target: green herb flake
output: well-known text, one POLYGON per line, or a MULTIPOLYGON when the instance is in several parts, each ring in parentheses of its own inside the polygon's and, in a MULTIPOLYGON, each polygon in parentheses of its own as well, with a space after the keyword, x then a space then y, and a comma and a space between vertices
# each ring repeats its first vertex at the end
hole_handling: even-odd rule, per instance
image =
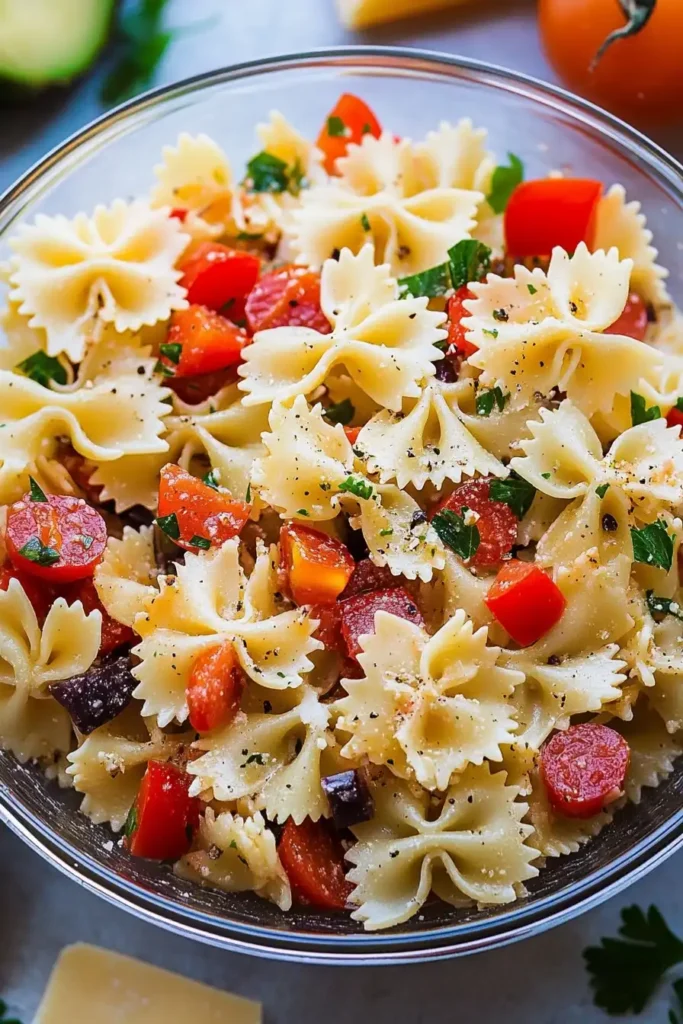
POLYGON ((370 124, 366 122, 367 123, 364 123, 361 131, 361 135, 372 134, 372 128, 370 124))
POLYGON ((475 405, 477 414, 489 418, 495 406, 501 413, 510 398, 510 393, 504 393, 497 384, 494 388, 481 390, 476 394, 475 405))
POLYGON ((153 370, 165 377, 171 377, 175 376, 175 371, 170 367, 158 360, 153 370))
POLYGON ((509 319, 509 315, 503 307, 499 309, 494 309, 492 312, 493 319, 499 322, 507 322, 509 319))
POLYGON ((345 137, 347 134, 347 128, 343 120, 338 116, 334 115, 327 118, 327 132, 330 137, 345 137))
POLYGON ((251 504, 251 485, 249 481, 247 488, 245 496, 245 500, 247 504, 251 504))
POLYGON ((678 411, 683 412, 683 396, 677 398, 676 402, 675 407, 678 411))
POLYGON ((179 363, 182 351, 182 345, 179 343, 164 343, 159 346, 160 353, 176 366, 179 363))
POLYGON ((299 509, 295 514, 301 517, 309 517, 310 515, 309 511, 303 508, 299 509))
POLYGON ((457 289, 471 282, 481 281, 490 270, 491 248, 474 239, 463 239, 448 250, 450 274, 453 288, 457 289))
POLYGON ((33 477, 29 476, 30 494, 30 500, 33 502, 48 503, 48 498, 33 477))
POLYGON ((602 499, 604 498, 610 486, 608 482, 597 486, 595 489, 596 494, 602 499))
POLYGON ((289 173, 288 190, 293 196, 297 197, 300 193, 302 189, 308 186, 308 182, 305 176, 304 168, 299 159, 297 158, 289 173))
POLYGON ((642 528, 631 527, 630 530, 633 547, 633 555, 634 561, 659 567, 669 571, 673 562, 674 541, 668 533, 666 523, 661 520, 657 521, 642 528))
POLYGON ((212 468, 202 479, 202 481, 204 484, 217 491, 219 490, 219 485, 216 470, 212 468))
POLYGON ((426 270, 420 273, 399 279, 398 284, 400 297, 405 298, 409 296, 416 297, 435 297, 445 295, 451 288, 449 265, 445 263, 426 270))
POLYGON ((339 424, 346 425, 350 424, 355 415, 355 409, 350 399, 346 398, 339 402, 328 406, 324 414, 327 420, 334 424, 339 424))
POLYGON ((499 333, 497 329, 482 329, 482 333, 494 339, 498 338, 499 333))
POLYGON ((551 473, 549 472, 545 472, 541 473, 541 475, 544 479, 549 480, 551 477, 551 473))
POLYGON ((57 358, 48 356, 44 351, 37 351, 18 364, 15 369, 41 385, 47 387, 53 382, 62 385, 67 385, 67 371, 57 358))
MULTIPOLYGON (((480 543, 480 535, 476 524, 466 524, 464 517, 449 509, 443 509, 432 518, 432 525, 443 543, 457 554, 464 560, 470 559, 476 552, 480 543)), ((468 510, 463 506, 461 511, 464 513, 468 510)))
POLYGON ((361 499, 370 499, 373 494, 373 487, 369 482, 361 477, 350 475, 339 485, 339 491, 352 494, 361 499))
POLYGON ((203 550, 209 550, 211 546, 211 541, 207 538, 200 535, 193 535, 190 541, 191 546, 196 547, 203 550))
POLYGON ((491 190, 487 198, 489 204, 495 213, 499 214, 503 213, 514 190, 524 180, 524 164, 515 154, 508 153, 509 165, 500 165, 495 168, 491 181, 491 190))
POLYGON ((162 517, 158 517, 155 521, 159 528, 170 538, 174 540, 178 540, 180 536, 180 531, 176 513, 170 513, 170 514, 162 517))
POLYGON ((634 426, 658 419, 662 417, 661 411, 659 406, 647 407, 645 397, 632 391, 630 393, 631 417, 632 425, 634 426))
POLYGON ((138 819, 137 802, 134 802, 130 808, 124 826, 124 833, 127 838, 131 838, 138 826, 138 819))
POLYGON ((266 151, 262 151, 252 158, 247 165, 247 175, 251 184, 251 191, 259 193, 281 193, 287 191, 289 186, 289 175, 286 162, 266 151))
MULTIPOLYGON (((264 238, 264 233, 252 233, 244 231, 240 231, 236 236, 236 240, 241 241, 258 241, 264 238)), ((234 299, 229 302, 234 304, 234 299)))
POLYGON ((34 563, 43 566, 50 566, 56 563, 60 558, 60 553, 54 548, 44 545, 37 536, 32 538, 19 550, 19 554, 34 563))
POLYGON ((509 477, 503 480, 495 479, 490 482, 489 493, 491 500, 503 502, 509 506, 518 520, 522 520, 530 508, 536 494, 536 489, 529 482, 518 476, 513 472, 509 477))
POLYGON ((683 621, 683 611, 677 601, 663 597, 656 596, 652 590, 648 590, 646 594, 646 599, 649 611, 652 616, 659 615, 671 615, 676 618, 683 621))
POLYGON ((533 296, 537 293, 538 289, 532 284, 528 282, 527 287, 529 294, 533 296))
POLYGON ((379 536, 383 537, 392 535, 394 531, 393 530, 392 528, 387 528, 379 531, 379 536))
POLYGON ((365 232, 371 232, 371 224, 368 217, 364 211, 360 218, 361 226, 365 232))

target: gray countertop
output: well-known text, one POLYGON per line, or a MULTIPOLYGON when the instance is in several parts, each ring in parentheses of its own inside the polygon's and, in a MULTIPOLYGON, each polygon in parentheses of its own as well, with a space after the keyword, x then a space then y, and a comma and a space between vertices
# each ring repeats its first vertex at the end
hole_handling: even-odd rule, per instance
MULTIPOLYGON (((114 909, 49 868, 4 828, 0 833, 0 993, 28 1024, 59 950, 70 941, 89 941, 140 957, 215 985, 262 1000, 268 1024, 314 1023, 324 1014, 327 1024, 346 1022, 458 1024, 594 1024, 609 1019, 593 1008, 580 954, 584 946, 616 928, 620 904, 656 902, 683 932, 683 894, 678 883, 683 857, 679 855, 611 903, 545 935, 508 948, 457 961, 404 968, 340 969, 276 964, 200 946, 168 934, 114 909)), ((549 80, 554 77, 544 58, 536 32, 533 2, 504 0, 499 4, 476 0, 471 8, 394 25, 353 37, 337 24, 329 0, 176 0, 171 6, 171 22, 181 25, 219 11, 223 20, 204 35, 190 33, 173 44, 155 81, 160 84, 215 67, 265 55, 349 42, 395 43, 450 51, 514 67, 549 80)), ((43 99, 33 107, 11 113, 0 111, 0 192, 46 151, 102 111, 97 99, 97 74, 68 93, 43 99)), ((666 1022, 666 992, 647 1014, 648 1023, 666 1022)), ((681 129, 659 136, 659 141, 682 154, 681 129)))

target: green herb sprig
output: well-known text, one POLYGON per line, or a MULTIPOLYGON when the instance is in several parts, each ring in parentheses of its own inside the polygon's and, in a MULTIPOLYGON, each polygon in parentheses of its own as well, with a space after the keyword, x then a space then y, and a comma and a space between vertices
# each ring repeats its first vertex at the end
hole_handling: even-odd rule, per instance
POLYGON ((674 545, 673 538, 669 535, 665 521, 658 520, 641 528, 631 527, 630 530, 633 547, 633 553, 634 561, 658 567, 669 571, 672 565, 674 545))
MULTIPOLYGON (((432 525, 443 543, 457 554, 464 560, 470 559, 476 552, 480 544, 480 534, 476 524, 466 524, 464 516, 450 509, 443 509, 432 518, 432 525)), ((464 505, 461 511, 465 513, 469 510, 464 505)))
POLYGON ((36 382, 48 388, 52 382, 62 385, 67 385, 67 376, 66 369, 57 358, 48 356, 44 351, 37 351, 19 363, 15 369, 36 382))
POLYGON ((524 180, 524 164, 514 153, 508 153, 510 165, 500 165, 495 168, 491 181, 491 189, 487 197, 487 201, 496 214, 504 213, 513 190, 524 180))
POLYGON ((513 472, 505 479, 495 479, 490 482, 489 493, 491 500, 502 502, 508 505, 518 520, 522 520, 529 510, 537 492, 534 486, 513 472))
POLYGON ((661 418, 662 414, 659 406, 655 406, 647 407, 645 398, 640 394, 630 391, 631 422, 635 426, 661 418))
POLYGON ((448 261, 417 274, 402 278, 398 281, 400 297, 404 298, 408 296, 419 297, 423 296, 432 298, 444 295, 452 289, 457 289, 470 282, 481 280, 490 268, 491 249, 482 243, 471 239, 464 239, 448 250, 448 261))

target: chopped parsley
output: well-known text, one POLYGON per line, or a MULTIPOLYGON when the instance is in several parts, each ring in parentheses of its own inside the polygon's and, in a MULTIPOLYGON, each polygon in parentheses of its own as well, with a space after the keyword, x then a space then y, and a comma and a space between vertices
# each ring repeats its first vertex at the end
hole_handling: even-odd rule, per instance
POLYGON ((211 542, 209 539, 199 535, 193 535, 189 543, 193 546, 203 550, 209 550, 211 546, 211 542))
POLYGON ((349 493, 361 499, 370 499, 373 494, 373 487, 368 481, 361 477, 350 475, 339 485, 339 491, 349 493))
POLYGON ((658 419, 662 417, 661 411, 659 406, 655 406, 647 407, 645 397, 632 391, 630 393, 631 419, 633 427, 634 426, 658 419))
POLYGON ((482 333, 494 339, 498 338, 499 333, 497 329, 482 329, 482 333))
POLYGON ((509 152, 509 165, 500 165, 495 168, 491 181, 491 190, 487 198, 489 204, 495 213, 499 214, 503 213, 514 190, 524 179, 524 166, 519 157, 509 152))
POLYGON ((683 621, 683 611, 677 601, 662 597, 656 596, 652 590, 648 590, 646 594, 646 599, 649 611, 652 616, 659 615, 671 615, 676 618, 683 621))
POLYGON ((542 478, 548 480, 550 479, 552 474, 549 472, 544 472, 542 473, 541 474, 542 478))
POLYGON ((215 490, 219 490, 219 485, 217 476, 217 472, 215 469, 211 469, 202 479, 203 483, 215 490))
POLYGON ((245 495, 245 499, 246 503, 251 504, 251 483, 249 482, 247 486, 246 494, 245 495))
POLYGON ((527 284, 527 288, 528 290, 530 295, 534 295, 536 294, 538 290, 533 284, 529 283, 527 284))
POLYGON ((166 357, 171 362, 175 365, 179 363, 182 351, 182 345, 179 343, 165 343, 159 345, 159 350, 162 356, 166 357))
MULTIPOLYGON (((264 235, 263 233, 252 233, 244 231, 240 231, 236 236, 236 240, 241 241, 257 241, 263 239, 264 235)), ((234 304, 234 299, 229 301, 234 304)))
POLYGON ((124 833, 127 838, 130 838, 136 830, 138 826, 138 820, 137 803, 133 803, 128 813, 124 827, 124 833))
POLYGON ((371 232, 371 225, 367 213, 363 212, 360 219, 361 225, 365 232, 371 232))
POLYGON ((295 514, 301 517, 309 517, 310 515, 309 511, 303 508, 298 509, 295 514))
POLYGON ((355 409, 350 399, 346 398, 339 402, 328 406, 324 414, 331 423, 336 424, 348 425, 352 420, 355 414, 355 409))
POLYGON ((601 499, 604 498, 606 493, 610 486, 609 482, 596 486, 595 491, 596 493, 601 499))
POLYGON ((675 407, 678 411, 683 412, 683 396, 677 398, 675 405, 675 407))
POLYGON ((475 405, 477 414, 489 418, 495 406, 501 413, 510 398, 510 393, 503 393, 500 387, 497 384, 494 388, 481 390, 476 394, 475 405))
POLYGON ((362 135, 371 134, 372 134, 372 128, 370 124, 366 122, 363 125, 361 132, 362 135))
POLYGON ((159 360, 158 360, 154 368, 154 371, 166 377, 171 377, 175 376, 175 372, 173 368, 166 365, 159 360))
POLYGON ((327 132, 330 137, 345 137, 347 134, 347 128, 343 120, 338 116, 334 115, 327 118, 327 132))
POLYGON ((252 158, 247 165, 247 175, 251 187, 251 191, 261 193, 280 193, 288 191, 296 196, 302 186, 304 177, 303 170, 298 160, 290 170, 286 162, 266 151, 262 151, 252 158))
POLYGON ((37 536, 32 538, 19 550, 19 554, 32 562, 42 566, 50 566, 56 563, 61 557, 59 552, 54 548, 44 545, 37 536))
POLYGON ((473 281, 480 281, 490 269, 491 248, 474 239, 463 239, 448 250, 450 274, 453 288, 457 289, 473 281))
POLYGON ((630 531, 632 540, 634 561, 663 568, 667 571, 671 569, 673 559, 674 541, 667 531, 666 522, 659 520, 642 528, 631 527, 630 531))
POLYGON ((530 508, 536 494, 536 489, 527 481, 512 472, 509 477, 503 480, 497 479, 492 480, 489 487, 490 500, 503 502, 509 506, 518 520, 522 520, 530 508))
POLYGON ((162 531, 164 533, 170 538, 174 540, 178 540, 180 536, 180 531, 176 513, 171 513, 165 516, 156 518, 155 522, 162 531))
POLYGON ((379 531, 379 536, 383 537, 392 535, 393 533, 393 529, 391 528, 387 528, 379 531))
POLYGON ((409 296, 430 298, 445 295, 451 287, 449 264, 445 263, 428 269, 420 273, 399 279, 398 284, 400 297, 405 298, 409 296))
POLYGON ((32 502, 48 503, 48 498, 33 477, 29 476, 30 492, 30 498, 32 502))
POLYGON ((47 387, 53 382, 62 385, 67 385, 67 373, 64 367, 57 358, 48 356, 44 351, 37 351, 18 364, 15 369, 36 382, 47 387))
MULTIPOLYGON (((475 554, 480 544, 480 535, 476 524, 466 524, 463 516, 450 509, 443 509, 432 518, 432 525, 443 543, 466 561, 475 554)), ((468 510, 464 505, 461 511, 464 513, 468 510)))

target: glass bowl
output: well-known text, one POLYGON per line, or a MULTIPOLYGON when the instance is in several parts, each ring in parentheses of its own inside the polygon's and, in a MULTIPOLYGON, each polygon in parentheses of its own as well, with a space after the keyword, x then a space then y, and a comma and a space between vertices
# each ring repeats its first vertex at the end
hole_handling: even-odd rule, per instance
MULTIPOLYGON (((445 118, 452 121, 467 116, 489 129, 492 148, 502 157, 509 149, 523 158, 530 178, 558 168, 624 185, 630 197, 641 200, 664 264, 672 270, 671 291, 681 304, 683 281, 680 241, 683 237, 683 167, 643 136, 588 103, 522 75, 469 60, 409 49, 354 47, 253 62, 204 75, 149 94, 100 119, 44 159, 0 199, 0 260, 6 255, 6 238, 18 221, 41 211, 71 215, 100 203, 147 192, 162 145, 174 141, 180 130, 206 131, 222 144, 238 168, 254 151, 254 127, 273 107, 281 111, 311 138, 341 91, 358 92, 376 109, 381 122, 400 135, 421 136, 445 118)), ((111 833, 77 814, 78 794, 61 791, 34 766, 21 766, 9 755, 0 753, 0 818, 54 866, 111 902, 175 932, 222 947, 276 958, 332 964, 394 963, 448 957, 508 943, 567 920, 635 881, 683 844, 683 764, 657 789, 644 791, 643 803, 620 812, 615 823, 574 856, 553 860, 528 887, 528 896, 512 906, 458 911, 436 901, 405 925, 386 932, 366 934, 346 916, 298 908, 287 914, 253 894, 229 894, 201 889, 175 878, 168 867, 130 858, 111 841, 111 833)))

